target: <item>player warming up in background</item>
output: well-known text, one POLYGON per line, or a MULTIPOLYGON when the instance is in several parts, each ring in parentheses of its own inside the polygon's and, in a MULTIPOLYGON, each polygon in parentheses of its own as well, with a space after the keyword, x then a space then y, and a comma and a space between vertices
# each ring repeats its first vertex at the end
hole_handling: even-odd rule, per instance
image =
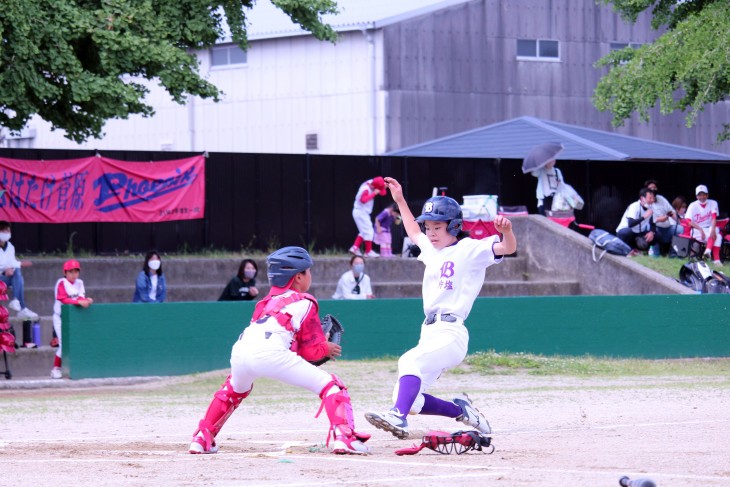
POLYGON ((55 298, 53 309, 53 325, 59 344, 54 359, 54 364, 50 374, 53 379, 62 379, 62 325, 61 310, 63 304, 69 304, 87 308, 93 303, 93 299, 86 296, 85 289, 83 281, 79 278, 80 272, 80 264, 76 259, 72 259, 65 262, 63 266, 64 277, 60 279, 56 282, 54 290, 55 298))
POLYGON ((380 255, 372 249, 374 234, 373 224, 371 220, 371 215, 374 204, 374 198, 378 195, 384 196, 386 192, 384 180, 382 177, 378 176, 361 184, 358 190, 354 203, 352 214, 359 232, 349 252, 357 256, 376 257, 380 255), (361 252, 360 247, 363 242, 365 243, 365 254, 361 252))
POLYGON ((394 200, 398 204, 405 229, 410 239, 420 247, 421 253, 418 258, 425 266, 422 291, 425 317, 417 346, 406 352, 398 361, 398 381, 394 388, 392 409, 382 413, 367 412, 365 418, 376 427, 385 430, 402 439, 408 436, 407 414, 437 415, 453 418, 487 435, 491 430, 487 420, 471 403, 468 397, 447 401, 425 393, 443 371, 460 364, 466 356, 468 347, 468 332, 464 323, 484 282, 486 267, 501 261, 501 257, 516 251, 516 240, 510 220, 499 214, 494 221, 495 227, 504 237, 494 236, 481 240, 470 239, 462 230, 462 211, 458 203, 450 197, 436 196, 427 200, 419 217, 415 219, 405 200, 400 183, 392 178, 384 178, 394 200))
POLYGON ((250 393, 255 379, 265 377, 278 380, 290 385, 305 388, 320 396, 322 403, 318 415, 324 409, 331 424, 326 446, 330 446, 330 432, 333 438, 332 452, 339 454, 366 454, 371 451, 364 443, 371 435, 355 432, 352 406, 345 386, 338 377, 327 373, 308 362, 340 356, 341 347, 326 340, 318 314, 318 304, 314 297, 306 293, 311 286, 312 278, 310 268, 314 263, 305 249, 298 247, 285 247, 267 256, 268 277, 271 287, 269 294, 256 305, 251 322, 233 346, 231 354, 231 372, 226 381, 215 395, 193 438, 189 450, 190 454, 216 453, 218 449, 215 438, 231 414, 250 393))

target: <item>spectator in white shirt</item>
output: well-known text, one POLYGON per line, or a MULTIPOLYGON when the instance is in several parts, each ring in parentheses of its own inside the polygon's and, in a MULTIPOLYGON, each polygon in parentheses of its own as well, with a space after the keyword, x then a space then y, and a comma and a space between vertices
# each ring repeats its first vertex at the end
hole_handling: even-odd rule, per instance
POLYGON ((9 222, 5 221, 0 221, 0 279, 9 287, 13 289, 13 299, 8 303, 8 307, 18 313, 18 317, 35 321, 39 319, 38 315, 27 307, 24 298, 24 279, 20 268, 33 265, 30 261, 20 261, 16 258, 14 245, 10 242, 11 236, 11 226, 9 222))
POLYGON ((371 287, 370 277, 364 271, 365 264, 364 259, 360 256, 353 256, 350 260, 350 265, 351 269, 343 274, 339 280, 336 291, 332 297, 334 299, 343 299, 358 300, 371 299, 375 297, 371 287))

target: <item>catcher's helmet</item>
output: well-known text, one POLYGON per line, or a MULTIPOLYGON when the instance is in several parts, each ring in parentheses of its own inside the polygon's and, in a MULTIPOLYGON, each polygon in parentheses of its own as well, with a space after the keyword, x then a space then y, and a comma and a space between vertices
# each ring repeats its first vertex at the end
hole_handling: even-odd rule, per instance
POLYGON ((311 257, 306 250, 300 247, 290 246, 278 250, 274 252, 267 257, 267 273, 270 284, 277 287, 285 287, 290 280, 298 273, 305 271, 313 265, 311 257))
POLYGON ((449 222, 447 228, 448 233, 453 236, 457 236, 462 228, 463 218, 461 207, 454 199, 446 196, 435 196, 427 200, 424 205, 420 216, 416 218, 416 221, 422 224, 426 221, 438 221, 449 222))
POLYGON ((77 260, 73 259, 66 261, 63 266, 63 271, 65 272, 73 269, 77 269, 80 270, 80 264, 77 260))

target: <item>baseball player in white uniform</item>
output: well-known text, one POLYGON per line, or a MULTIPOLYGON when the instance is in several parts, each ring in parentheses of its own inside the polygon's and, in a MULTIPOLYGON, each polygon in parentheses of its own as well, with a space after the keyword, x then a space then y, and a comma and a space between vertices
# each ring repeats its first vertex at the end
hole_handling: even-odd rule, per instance
POLYGON ((490 433, 491 429, 486 419, 471 403, 468 397, 447 401, 425 393, 443 371, 461 363, 467 354, 468 344, 468 332, 464 323, 484 282, 486 267, 501 261, 501 256, 513 253, 516 249, 516 240, 510 220, 499 214, 494 221, 495 227, 504 237, 494 236, 481 240, 470 239, 462 229, 462 211, 458 203, 450 197, 437 196, 427 200, 419 217, 414 218, 403 195, 401 185, 394 178, 385 178, 394 200, 398 204, 407 234, 422 249, 418 259, 424 263, 423 296, 425 319, 421 326, 421 337, 416 347, 406 352, 398 361, 398 380, 393 393, 394 406, 384 413, 368 412, 365 416, 370 423, 400 438, 408 437, 407 414, 437 415, 453 418, 476 429, 482 433, 490 433))
POLYGON ((348 251, 358 256, 377 257, 380 255, 372 249, 374 234, 373 224, 371 220, 371 215, 374 204, 374 198, 379 195, 384 196, 386 192, 384 180, 380 175, 361 184, 359 188, 354 202, 352 214, 359 232, 352 246, 348 251), (364 255, 359 248, 363 242, 365 243, 365 250, 364 255))
POLYGON ((322 401, 320 412, 324 409, 330 422, 327 444, 333 436, 332 452, 338 454, 366 454, 371 451, 364 443, 371 435, 355 432, 351 402, 345 386, 337 376, 329 374, 309 362, 340 355, 341 347, 325 339, 318 313, 318 304, 314 297, 306 293, 312 282, 310 267, 314 264, 307 251, 300 247, 283 247, 267 257, 268 274, 271 290, 265 298, 257 303, 250 323, 233 346, 231 354, 231 374, 212 400, 192 439, 189 454, 210 454, 219 451, 215 438, 231 414, 252 391, 254 380, 265 377, 278 380, 290 385, 307 389, 318 395, 322 401))
POLYGON ((685 215, 689 222, 692 229, 692 238, 707 243, 705 255, 712 253, 714 264, 721 265, 720 257, 720 253, 722 242, 722 235, 716 230, 716 222, 719 211, 717 202, 708 198, 709 194, 707 186, 701 184, 696 187, 696 194, 697 200, 689 204, 685 215))

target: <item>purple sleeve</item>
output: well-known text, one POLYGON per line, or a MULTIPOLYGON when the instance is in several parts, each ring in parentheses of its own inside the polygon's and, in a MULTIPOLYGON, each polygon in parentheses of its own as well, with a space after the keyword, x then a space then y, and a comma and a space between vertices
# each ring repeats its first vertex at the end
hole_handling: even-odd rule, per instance
POLYGON ((387 209, 386 209, 379 213, 376 218, 377 220, 383 227, 388 228, 390 227, 390 215, 387 209))

